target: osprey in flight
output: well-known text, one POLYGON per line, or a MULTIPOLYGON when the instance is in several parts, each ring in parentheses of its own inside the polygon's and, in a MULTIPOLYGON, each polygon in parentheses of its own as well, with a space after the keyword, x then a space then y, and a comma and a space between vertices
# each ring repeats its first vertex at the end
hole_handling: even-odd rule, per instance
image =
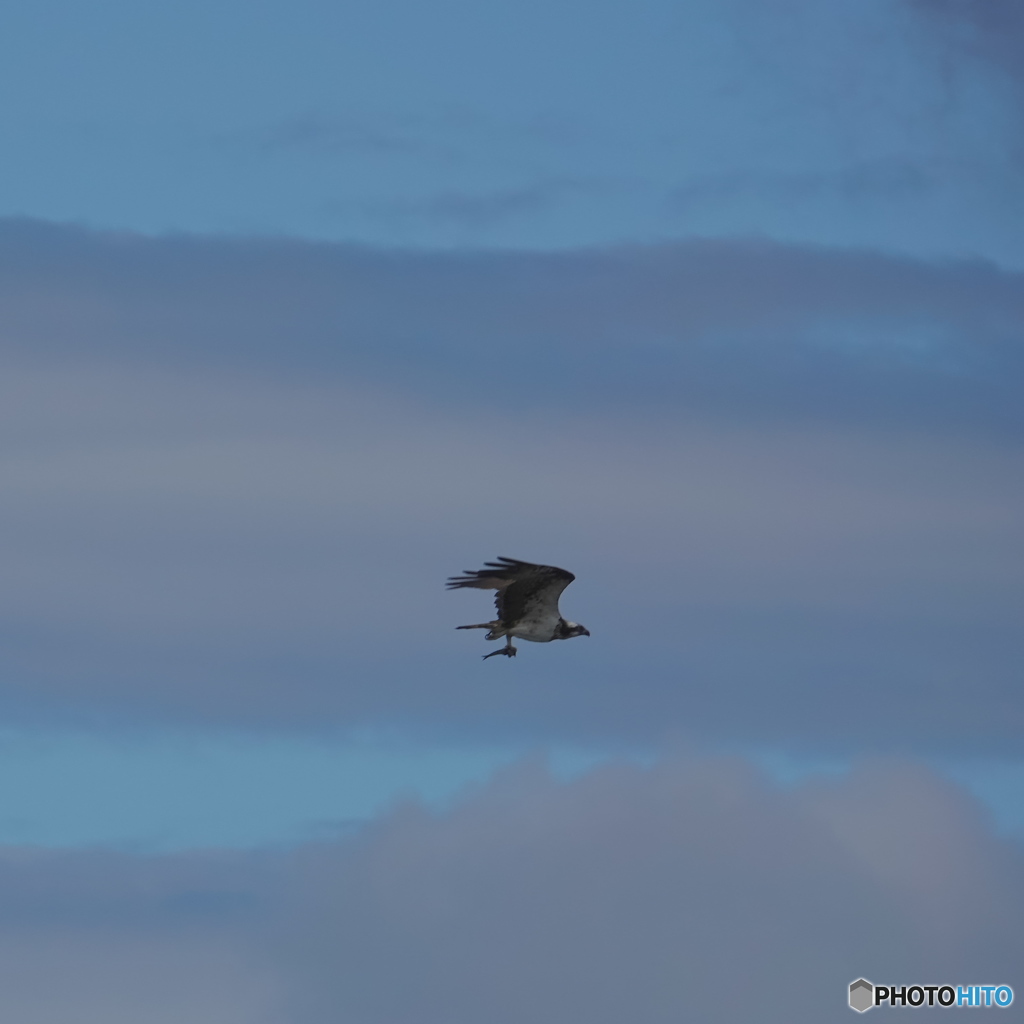
POLYGON ((491 622, 455 627, 459 629, 488 629, 487 641, 506 636, 506 646, 484 656, 485 659, 497 655, 515 656, 517 650, 512 644, 513 637, 539 643, 591 634, 584 626, 561 618, 558 606, 559 596, 575 578, 573 574, 557 567, 533 564, 499 556, 498 561, 485 563, 487 568, 448 578, 448 589, 468 587, 497 591, 495 601, 499 617, 491 622))

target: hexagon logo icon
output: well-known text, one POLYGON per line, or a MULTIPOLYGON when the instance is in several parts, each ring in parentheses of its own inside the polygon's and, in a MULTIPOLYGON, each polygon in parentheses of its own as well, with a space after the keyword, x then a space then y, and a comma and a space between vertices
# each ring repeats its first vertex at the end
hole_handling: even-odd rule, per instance
POLYGON ((849 985, 849 1006, 858 1012, 865 1012, 873 1006, 874 1000, 874 985, 861 977, 849 985))

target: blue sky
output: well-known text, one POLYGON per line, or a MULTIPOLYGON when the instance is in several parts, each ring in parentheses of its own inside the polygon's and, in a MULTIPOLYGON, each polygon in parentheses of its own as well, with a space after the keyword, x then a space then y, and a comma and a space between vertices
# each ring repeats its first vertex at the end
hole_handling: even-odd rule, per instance
POLYGON ((279 234, 388 245, 541 247, 755 234, 791 241, 878 247, 924 255, 979 255, 1020 267, 1019 94, 1003 26, 968 16, 984 6, 918 2, 787 2, 781 10, 743 0, 720 3, 442 3, 238 3, 233 0, 166 6, 113 3, 15 3, 7 4, 0 23, 0 119, 6 140, 1 185, 9 213, 135 230, 279 234))
POLYGON ((105 1024, 534 1021, 675 1021, 684 1006, 710 1020, 831 1020, 852 977, 1016 983, 1022 873, 1024 325, 1024 21, 1015 9, 967 0, 751 3, 218 3, 8 3, 0 14, 0 712, 0 1007, 25 1024, 64 1024, 72 1011, 105 1024), (453 630, 487 612, 485 594, 443 591, 444 578, 499 554, 564 565, 578 575, 562 604, 593 636, 484 662, 481 636, 453 630), (765 1011, 751 993, 820 972, 806 1005, 765 1011), (43 1000, 37 980, 58 971, 72 981, 43 1000), (726 1003, 716 985, 746 978, 726 1003))

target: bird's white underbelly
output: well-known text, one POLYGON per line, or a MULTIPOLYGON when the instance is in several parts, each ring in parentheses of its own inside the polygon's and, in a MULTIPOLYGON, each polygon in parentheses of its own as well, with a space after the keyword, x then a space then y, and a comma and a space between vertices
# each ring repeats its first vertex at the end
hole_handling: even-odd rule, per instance
POLYGON ((553 640, 558 621, 522 619, 507 632, 515 638, 533 642, 549 642, 553 640))

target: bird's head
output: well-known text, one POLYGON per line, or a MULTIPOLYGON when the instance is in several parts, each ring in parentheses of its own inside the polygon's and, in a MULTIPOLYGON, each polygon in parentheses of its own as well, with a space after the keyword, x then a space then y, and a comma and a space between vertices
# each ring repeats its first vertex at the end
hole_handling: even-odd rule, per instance
POLYGON ((583 625, 576 623, 562 620, 559 638, 565 639, 583 635, 590 636, 590 632, 583 625))

